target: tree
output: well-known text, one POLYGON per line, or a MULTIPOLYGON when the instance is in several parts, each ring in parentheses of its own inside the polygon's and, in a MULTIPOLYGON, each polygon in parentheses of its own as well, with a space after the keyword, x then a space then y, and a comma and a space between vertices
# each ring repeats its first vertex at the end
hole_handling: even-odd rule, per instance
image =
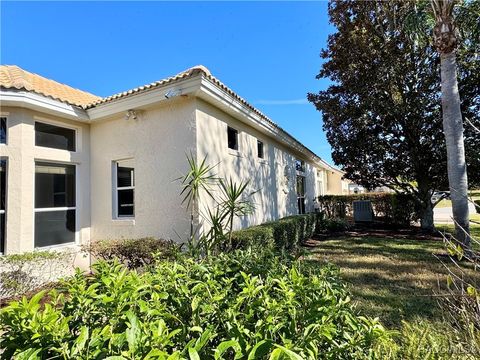
POLYGON ((457 78, 457 71, 456 50, 458 42, 458 31, 456 27, 454 16, 454 7, 457 0, 432 0, 431 3, 436 22, 433 32, 435 46, 440 55, 443 127, 446 140, 448 176, 452 205, 453 215, 456 231, 456 239, 463 245, 464 249, 470 250, 471 244, 469 225, 469 210, 467 170, 464 146, 464 132, 457 78))
MULTIPOLYGON (((329 5, 329 17, 337 31, 329 36, 327 47, 320 54, 325 60, 317 78, 330 78, 334 84, 316 94, 309 94, 308 98, 323 115, 323 126, 332 149, 332 159, 346 171, 345 177, 370 188, 386 186, 400 192, 413 193, 421 211, 421 227, 426 230, 433 230, 433 207, 430 199, 434 190, 442 189, 448 185, 445 138, 442 131, 440 82, 438 75, 439 57, 432 45, 419 46, 404 29, 413 2, 382 2, 332 1, 329 5)), ((460 87, 470 93, 462 107, 473 123, 480 124, 480 115, 475 110, 480 91, 474 81, 479 81, 478 66, 472 71, 466 55, 459 62, 461 66, 460 87)), ((478 148, 468 152, 467 162, 478 160, 478 148)), ((476 46, 475 40, 464 46, 476 46)), ((478 181, 480 173, 470 179, 478 181)))

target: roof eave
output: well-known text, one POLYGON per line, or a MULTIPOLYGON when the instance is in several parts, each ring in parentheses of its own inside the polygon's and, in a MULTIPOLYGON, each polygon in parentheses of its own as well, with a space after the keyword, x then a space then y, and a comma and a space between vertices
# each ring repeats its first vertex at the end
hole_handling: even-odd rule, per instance
POLYGON ((196 76, 175 80, 162 86, 154 87, 150 89, 99 104, 87 109, 86 111, 92 122, 95 122, 112 117, 129 110, 141 110, 150 108, 171 99, 165 96, 170 92, 175 93, 175 98, 181 96, 188 96, 197 92, 200 87, 200 76, 196 76))
POLYGON ((0 107, 14 107, 25 108, 72 120, 89 123, 89 118, 87 114, 84 110, 77 106, 56 100, 33 92, 9 88, 2 88, 0 91, 0 107))

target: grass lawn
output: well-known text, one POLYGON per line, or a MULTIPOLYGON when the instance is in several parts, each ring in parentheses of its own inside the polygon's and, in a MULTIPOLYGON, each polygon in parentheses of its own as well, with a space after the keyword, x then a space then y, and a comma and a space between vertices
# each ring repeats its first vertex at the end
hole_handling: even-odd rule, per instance
MULTIPOLYGON (((436 208, 440 208, 451 207, 452 205, 452 204, 451 200, 447 200, 445 199, 441 201, 436 205, 436 208)), ((469 192, 470 197, 474 200, 480 200, 480 191, 476 190, 469 192)))
MULTIPOLYGON (((425 320, 431 322, 441 321, 442 317, 441 310, 433 293, 439 289, 439 284, 444 287, 446 283, 446 270, 434 254, 445 253, 442 242, 428 240, 405 240, 369 237, 355 238, 349 237, 329 240, 318 242, 318 246, 311 249, 311 260, 321 262, 328 261, 337 265, 340 269, 342 276, 350 285, 353 301, 357 303, 358 309, 367 315, 380 318, 383 324, 390 328, 401 328, 401 320, 414 321, 425 320)), ((469 266, 467 272, 480 281, 480 273, 474 273, 469 266)), ((474 230, 480 232, 480 225, 474 230)))

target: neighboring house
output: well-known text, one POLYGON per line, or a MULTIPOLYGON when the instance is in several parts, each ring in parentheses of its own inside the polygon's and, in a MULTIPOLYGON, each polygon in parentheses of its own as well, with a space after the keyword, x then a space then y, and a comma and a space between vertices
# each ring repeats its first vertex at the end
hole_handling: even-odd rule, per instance
MULTIPOLYGON (((254 194, 255 212, 234 224, 237 229, 290 215, 314 210, 314 197, 323 194, 340 194, 345 192, 345 182, 341 180, 342 172, 328 164, 210 74, 204 66, 197 66, 172 77, 105 98, 101 98, 25 71, 16 66, 0 66, 1 103, 0 124, 1 214, 0 252, 9 254, 43 248, 73 246, 97 239, 155 237, 186 241, 189 233, 189 218, 180 198, 181 184, 174 180, 187 172, 186 154, 192 153, 199 161, 208 155, 208 163, 217 165, 215 170, 220 176, 231 177, 236 181, 250 179, 249 190, 259 190, 254 194)), ((205 196, 200 205, 201 210, 212 204, 205 196)))

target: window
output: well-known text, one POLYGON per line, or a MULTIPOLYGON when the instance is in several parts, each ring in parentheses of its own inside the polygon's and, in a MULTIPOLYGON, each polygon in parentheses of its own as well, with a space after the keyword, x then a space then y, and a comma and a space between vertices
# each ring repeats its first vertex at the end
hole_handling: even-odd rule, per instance
POLYGON ((115 207, 115 217, 119 218, 126 217, 134 217, 134 198, 135 176, 135 172, 133 159, 114 162, 115 193, 116 204, 115 207))
POLYGON ((76 220, 76 198, 75 194, 76 188, 76 170, 75 165, 66 165, 38 162, 35 165, 35 247, 41 247, 75 242, 76 220))
POLYGON ((299 172, 305 172, 305 162, 302 160, 296 159, 295 163, 296 169, 299 172))
POLYGON ((36 122, 35 125, 35 145, 45 147, 71 151, 75 151, 76 144, 75 143, 76 131, 72 129, 66 128, 44 123, 36 122))
POLYGON ((297 186, 296 188, 297 192, 298 212, 300 214, 305 214, 305 177, 303 176, 299 176, 298 174, 297 179, 297 186))
POLYGON ((0 144, 6 144, 7 140, 7 120, 5 117, 1 117, 0 120, 0 144))
POLYGON ((258 158, 264 159, 264 145, 262 141, 258 140, 257 141, 257 154, 258 158))
POLYGON ((230 127, 227 128, 228 144, 228 148, 235 150, 238 150, 238 132, 237 130, 230 127))
POLYGON ((5 235, 6 213, 6 180, 7 176, 6 161, 5 159, 0 159, 0 253, 4 253, 5 249, 5 240, 6 236, 5 235))
POLYGON ((317 171, 317 196, 322 196, 323 194, 324 189, 323 188, 323 175, 321 171, 317 171))

